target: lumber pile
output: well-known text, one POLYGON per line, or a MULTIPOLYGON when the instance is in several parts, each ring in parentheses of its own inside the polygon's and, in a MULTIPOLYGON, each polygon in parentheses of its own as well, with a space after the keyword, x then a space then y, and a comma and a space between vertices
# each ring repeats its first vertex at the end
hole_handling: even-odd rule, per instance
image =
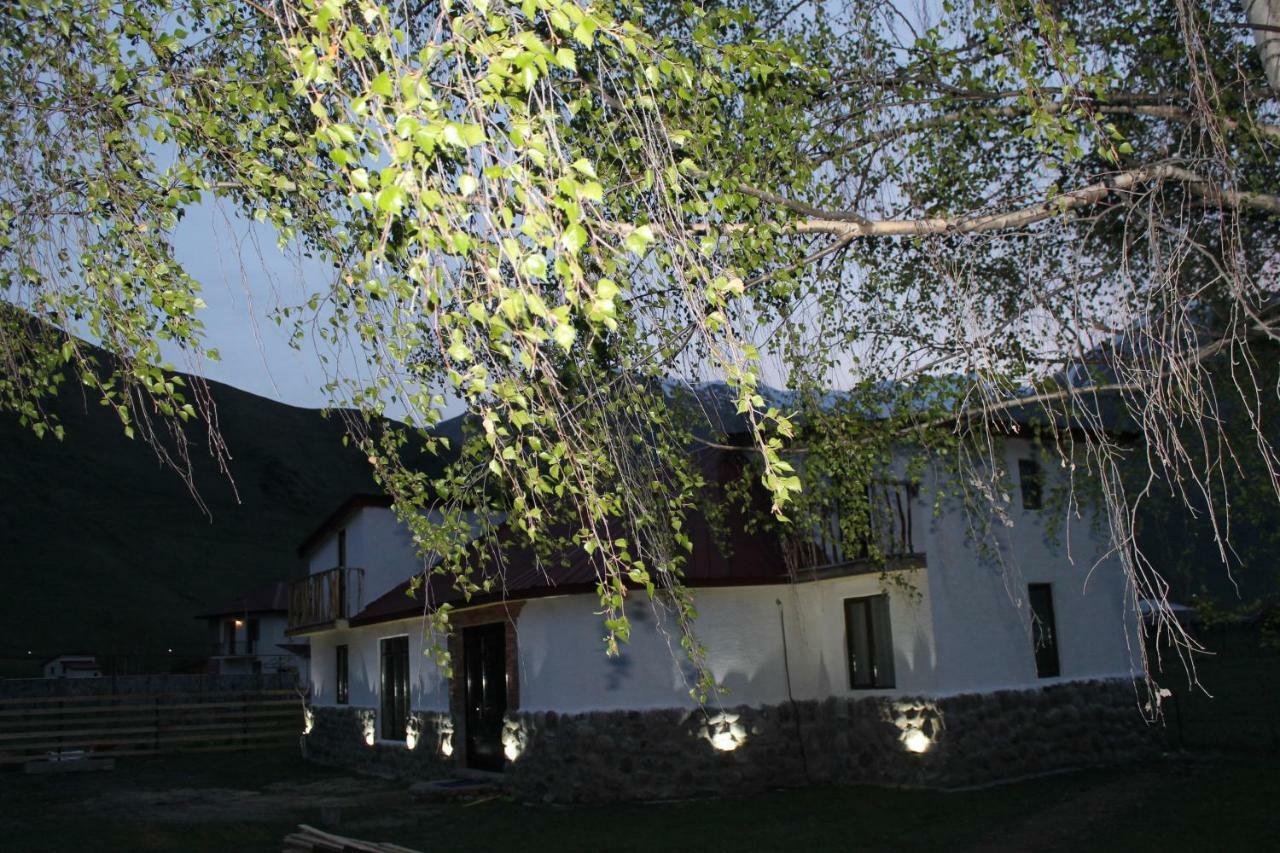
POLYGON ((374 843, 346 837, 323 831, 305 824, 299 824, 298 831, 288 835, 284 840, 283 853, 421 853, 409 848, 390 843, 374 843))

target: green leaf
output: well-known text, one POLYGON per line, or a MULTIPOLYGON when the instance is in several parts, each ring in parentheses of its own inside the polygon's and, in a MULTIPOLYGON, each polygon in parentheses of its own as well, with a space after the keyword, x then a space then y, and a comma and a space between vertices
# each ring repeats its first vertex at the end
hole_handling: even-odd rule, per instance
POLYGON ((547 270, 547 262, 544 256, 538 253, 527 255, 522 266, 525 274, 534 279, 545 279, 547 270))
POLYGON ((575 328, 569 322, 562 322, 554 328, 552 335, 556 343, 566 352, 570 350, 576 338, 577 333, 575 328))
POLYGON ((653 241, 655 236, 651 227, 647 225, 643 225, 636 228, 627 236, 624 242, 625 247, 631 252, 638 255, 644 254, 649 244, 653 241))
POLYGON ((394 91, 394 87, 390 77, 386 71, 383 71, 374 78, 370 85, 370 89, 373 93, 385 98, 391 97, 394 91))
POLYGON ((575 223, 567 228, 562 236, 562 243, 567 251, 573 254, 577 254, 587 242, 588 238, 588 234, 585 228, 579 224, 575 223))
POLYGON ((405 204, 407 193, 403 188, 395 184, 389 184, 378 193, 376 202, 379 209, 387 213, 398 214, 405 204))

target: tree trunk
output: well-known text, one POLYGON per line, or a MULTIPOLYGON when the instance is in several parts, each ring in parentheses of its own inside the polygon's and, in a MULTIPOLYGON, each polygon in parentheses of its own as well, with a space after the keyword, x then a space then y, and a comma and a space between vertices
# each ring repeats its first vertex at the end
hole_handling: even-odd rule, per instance
POLYGON ((1242 0, 1248 23, 1259 28, 1253 30, 1254 37, 1268 82, 1272 89, 1280 94, 1280 0, 1242 0))

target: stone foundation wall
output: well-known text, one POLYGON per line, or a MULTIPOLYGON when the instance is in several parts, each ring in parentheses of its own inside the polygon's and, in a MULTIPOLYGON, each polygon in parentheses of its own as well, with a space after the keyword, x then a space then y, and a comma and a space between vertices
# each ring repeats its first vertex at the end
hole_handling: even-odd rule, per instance
POLYGON ((873 697, 804 702, 761 708, 742 707, 723 712, 685 711, 605 712, 571 715, 541 712, 512 715, 522 750, 506 771, 507 783, 518 797, 549 802, 591 802, 696 796, 832 782, 929 787, 963 787, 1083 766, 1131 761, 1156 752, 1156 730, 1144 722, 1130 681, 1095 681, 1053 685, 1043 689, 962 695, 940 699, 873 697))
POLYGON ((412 779, 436 779, 448 777, 454 768, 454 762, 441 754, 440 742, 445 732, 453 731, 446 715, 418 712, 411 715, 417 722, 417 741, 411 750, 406 743, 368 743, 367 734, 376 731, 376 714, 373 708, 343 707, 312 707, 311 712, 311 730, 302 736, 302 750, 305 757, 322 764, 338 766, 385 777, 412 779))
MULTIPOLYGON (((508 758, 505 784, 520 799, 550 802, 596 802, 673 798, 749 792, 819 783, 859 783, 919 787, 965 787, 1072 768, 1137 760, 1157 752, 1160 730, 1144 723, 1132 682, 1113 680, 1057 684, 1038 689, 952 696, 941 699, 869 696, 720 711, 702 710, 619 711, 564 714, 553 712, 516 712, 510 715, 502 738, 508 758)), ((303 739, 304 754, 315 760, 376 774, 416 780, 448 777, 456 765, 440 746, 453 732, 447 715, 416 712, 421 732, 415 750, 400 744, 365 745, 364 727, 372 708, 313 708, 313 728, 303 739)))

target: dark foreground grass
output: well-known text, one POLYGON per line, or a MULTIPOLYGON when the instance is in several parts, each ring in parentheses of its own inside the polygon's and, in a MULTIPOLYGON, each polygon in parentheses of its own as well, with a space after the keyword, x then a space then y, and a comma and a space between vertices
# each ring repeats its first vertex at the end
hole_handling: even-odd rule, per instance
POLYGON ((273 851, 296 824, 329 822, 332 830, 368 840, 393 841, 425 851, 638 851, 642 850, 751 851, 947 850, 1204 851, 1272 849, 1280 835, 1280 776, 1272 768, 1272 757, 1168 760, 1157 764, 1059 775, 984 790, 950 793, 830 786, 746 798, 578 808, 529 806, 502 799, 468 805, 423 805, 412 802, 398 784, 315 767, 284 751, 129 762, 112 772, 53 776, 0 773, 0 848, 17 851, 273 851))

